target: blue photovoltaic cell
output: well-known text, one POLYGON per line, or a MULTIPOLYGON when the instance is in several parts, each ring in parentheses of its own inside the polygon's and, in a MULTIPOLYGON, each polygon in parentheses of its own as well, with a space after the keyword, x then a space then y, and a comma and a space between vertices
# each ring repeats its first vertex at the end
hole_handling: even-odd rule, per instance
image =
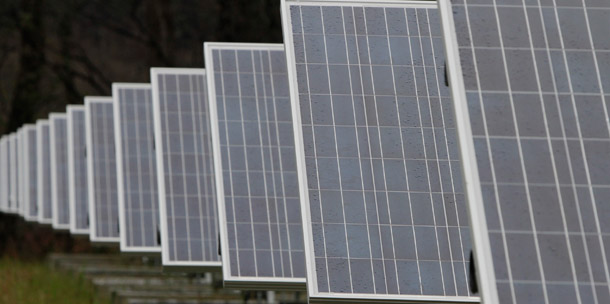
POLYGON ((85 97, 86 117, 87 162, 89 193, 89 199, 90 239, 95 242, 119 242, 119 229, 116 160, 113 105, 112 97, 85 97))
POLYGON ((225 285, 252 286, 274 288, 305 288, 305 274, 303 238, 291 112, 284 45, 205 43, 206 66, 210 74, 208 80, 212 117, 215 154, 218 192, 224 195, 219 199, 223 264, 225 285))
POLYGON ((460 114, 457 121, 466 170, 466 179, 470 181, 469 198, 470 213, 472 217, 478 277, 484 303, 610 303, 610 127, 609 118, 610 86, 610 2, 603 0, 532 0, 528 1, 472 0, 440 1, 449 56, 448 65, 456 106, 460 114))
POLYGON ((89 215, 88 192, 87 161, 85 118, 85 107, 81 105, 77 106, 72 105, 67 108, 68 121, 67 119, 68 135, 68 165, 69 198, 71 214, 70 219, 70 229, 72 233, 81 234, 89 234, 89 215))
POLYGON ((450 92, 444 81, 444 51, 436 2, 419 2, 311 1, 307 2, 285 1, 283 12, 286 43, 296 126, 297 159, 303 170, 299 182, 305 209, 309 300, 324 302, 361 298, 376 302, 402 300, 448 302, 476 302, 478 298, 471 296, 467 280, 470 245, 468 224, 450 92))
POLYGON ((70 209, 68 197, 68 182, 67 175, 68 171, 67 154, 67 127, 66 114, 51 114, 49 118, 50 126, 51 164, 51 178, 52 184, 51 191, 53 210, 53 227, 57 229, 69 229, 70 219, 70 209))
POLYGON ((201 69, 175 69, 153 68, 151 74, 157 159, 163 266, 190 267, 194 270, 210 267, 217 268, 221 266, 220 257, 218 253, 218 221, 215 190, 209 115, 205 77, 205 71, 201 69))
POLYGON ((38 188, 38 197, 37 201, 39 210, 38 219, 40 223, 48 224, 52 224, 53 214, 51 192, 51 177, 50 134, 50 129, 48 120, 44 120, 37 123, 37 140, 39 149, 37 149, 38 174, 37 178, 38 188))
POLYGON ((119 205, 119 213, 121 225, 121 251, 136 251, 155 252, 160 251, 159 216, 154 133, 151 88, 150 84, 124 84, 114 83, 113 88, 113 94, 115 117, 115 132, 117 140, 117 161, 119 205))

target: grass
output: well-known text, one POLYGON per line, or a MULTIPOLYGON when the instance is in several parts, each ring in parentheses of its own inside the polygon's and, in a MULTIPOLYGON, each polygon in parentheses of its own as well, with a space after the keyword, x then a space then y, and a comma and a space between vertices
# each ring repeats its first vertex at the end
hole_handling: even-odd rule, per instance
POLYGON ((93 286, 88 280, 81 276, 74 274, 58 270, 54 270, 42 262, 26 262, 14 260, 5 257, 0 259, 0 303, 20 303, 24 304, 35 303, 47 304, 64 303, 78 303, 101 304, 109 303, 108 299, 100 299, 96 294, 93 286))

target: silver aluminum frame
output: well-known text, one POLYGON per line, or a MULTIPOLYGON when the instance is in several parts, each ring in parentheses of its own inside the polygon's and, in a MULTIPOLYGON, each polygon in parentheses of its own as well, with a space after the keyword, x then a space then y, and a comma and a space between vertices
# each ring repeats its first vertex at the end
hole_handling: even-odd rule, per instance
POLYGON ((88 193, 89 214, 90 232, 89 237, 91 242, 97 245, 109 245, 113 246, 121 241, 119 237, 98 237, 96 233, 95 197, 95 190, 94 178, 95 174, 94 170, 92 154, 93 148, 92 134, 91 105, 96 103, 107 104, 112 104, 112 97, 88 96, 84 98, 85 102, 85 120, 86 142, 86 148, 88 152, 87 163, 88 193))
POLYGON ((206 78, 208 90, 208 100, 210 107, 211 136, 212 136, 216 191, 218 193, 217 202, 217 206, 219 217, 219 227, 221 252, 226 253, 221 256, 223 264, 223 282, 225 288, 244 289, 253 289, 264 290, 268 289, 277 290, 305 290, 306 286, 306 278, 291 278, 269 277, 235 276, 231 275, 228 239, 226 207, 224 192, 224 186, 221 148, 220 145, 219 123, 216 100, 216 90, 215 81, 213 76, 215 69, 212 50, 266 50, 285 51, 284 44, 242 43, 230 43, 204 42, 204 53, 205 65, 211 76, 206 78))
POLYGON ((161 232, 161 249, 162 263, 164 271, 189 271, 199 272, 212 271, 216 272, 222 270, 222 261, 216 261, 196 262, 186 261, 169 261, 168 228, 166 222, 167 216, 166 207, 167 209, 165 182, 165 171, 163 159, 164 142, 162 136, 161 117, 160 108, 158 76, 162 74, 189 75, 200 75, 206 77, 206 70, 201 68, 164 68, 154 67, 150 69, 150 74, 152 91, 154 135, 156 146, 156 153, 159 205, 159 216, 161 232))
POLYGON ((43 133, 42 131, 43 127, 50 128, 50 122, 46 119, 38 120, 36 124, 37 132, 37 166, 38 166, 37 170, 39 173, 37 179, 37 184, 38 190, 37 194, 38 214, 38 219, 37 219, 40 224, 48 225, 52 225, 52 218, 45 218, 43 212, 44 208, 43 203, 44 200, 42 191, 40 190, 44 188, 44 182, 43 175, 39 172, 43 172, 43 159, 42 144, 43 140, 42 139, 43 133))
MULTIPOLYGON (((24 126, 24 144, 23 142, 24 147, 23 156, 25 160, 24 163, 24 200, 25 204, 24 209, 24 217, 27 221, 32 222, 37 221, 37 216, 31 216, 31 200, 36 198, 32 198, 30 194, 30 187, 32 187, 30 179, 30 170, 29 170, 32 165, 33 160, 30 157, 29 150, 30 148, 29 143, 29 139, 31 135, 37 137, 37 130, 35 124, 28 124, 24 126), (33 130, 34 134, 30 134, 33 130)), ((38 146, 36 146, 36 151, 38 150, 38 146)), ((37 184, 35 186, 37 189, 37 184)), ((38 209, 37 212, 38 215, 38 209)))
POLYGON ((292 27, 290 12, 290 6, 297 5, 338 6, 371 7, 429 8, 437 8, 437 1, 422 0, 418 1, 384 0, 372 2, 365 0, 310 0, 306 1, 292 0, 282 0, 281 7, 283 35, 286 48, 287 66, 288 72, 294 131, 299 187, 301 198, 301 208, 305 245, 305 251, 307 274, 307 289, 310 303, 348 302, 375 303, 475 303, 480 301, 479 297, 471 296, 439 296, 417 295, 389 295, 361 294, 357 293, 347 294, 327 292, 323 293, 318 291, 313 252, 313 239, 311 225, 311 217, 309 205, 309 194, 307 190, 307 181, 301 118, 299 102, 299 96, 296 75, 293 41, 291 33, 292 27))
POLYGON ((156 254, 160 254, 161 250, 161 246, 129 246, 127 240, 127 230, 125 202, 124 175, 123 161, 122 128, 120 116, 120 90, 127 89, 150 89, 152 94, 152 88, 150 83, 112 83, 112 92, 114 120, 115 149, 117 172, 117 191, 119 207, 119 220, 120 250, 123 252, 137 254, 146 254, 151 253, 156 254))
POLYGON ((64 113, 51 113, 49 116, 50 143, 51 167, 51 191, 53 214, 53 219, 52 226, 55 230, 64 231, 69 231, 70 225, 68 224, 60 224, 58 221, 58 193, 57 176, 55 176, 57 169, 56 157, 55 142, 56 141, 54 133, 55 129, 53 121, 56 120, 67 119, 67 115, 64 113))
MULTIPOLYGON (((74 112, 85 112, 85 105, 67 105, 67 137, 68 173, 68 194, 70 209, 70 232, 74 235, 89 235, 89 229, 80 229, 76 227, 76 192, 75 183, 76 185, 75 175, 74 134, 74 128, 72 116, 74 112)), ((89 190, 87 183, 87 194, 89 190)))
POLYGON ((455 121, 457 130, 464 185, 470 222, 473 251, 477 280, 482 302, 487 303, 499 303, 499 298, 496 286, 496 280, 493 263, 487 223, 485 213, 482 191, 471 126, 461 63, 451 3, 447 0, 443 0, 438 3, 440 12, 447 63, 447 74, 449 79, 456 117, 455 121))

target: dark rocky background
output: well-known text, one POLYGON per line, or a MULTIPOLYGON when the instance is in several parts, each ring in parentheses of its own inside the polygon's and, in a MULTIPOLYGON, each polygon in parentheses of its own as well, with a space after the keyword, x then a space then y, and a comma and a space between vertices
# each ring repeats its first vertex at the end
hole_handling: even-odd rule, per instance
MULTIPOLYGON (((47 117, 49 112, 64 112, 66 104, 82 104, 85 95, 110 95, 111 82, 149 82, 149 67, 203 67, 203 41, 245 42, 282 42, 280 11, 280 0, 1 0, 0 5, 0 134, 10 133, 22 125, 47 117)), ((0 255, 26 259, 40 259, 50 252, 84 252, 106 250, 92 249, 87 239, 74 239, 67 233, 60 233, 33 223, 26 223, 16 216, 0 214, 0 255)))

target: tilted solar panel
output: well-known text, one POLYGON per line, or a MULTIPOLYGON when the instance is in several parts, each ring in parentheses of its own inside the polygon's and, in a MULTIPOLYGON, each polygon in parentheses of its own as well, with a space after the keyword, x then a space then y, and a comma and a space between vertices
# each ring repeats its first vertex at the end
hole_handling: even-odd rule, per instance
POLYGON ((116 145, 119 207, 119 216, 121 228, 121 251, 130 252, 160 252, 159 210, 156 162, 151 88, 151 84, 119 83, 112 84, 114 108, 116 145))
POLYGON ((19 169, 18 165, 17 150, 18 141, 17 136, 15 132, 10 134, 10 172, 10 177, 11 181, 10 194, 9 206, 8 208, 9 212, 17 214, 19 210, 18 207, 18 182, 17 173, 19 169))
POLYGON ((37 146, 39 147, 37 150, 37 162, 38 168, 37 183, 38 193, 37 191, 38 215, 38 221, 42 224, 52 224, 53 217, 53 213, 51 193, 51 179, 50 132, 49 120, 39 120, 37 123, 37 146))
POLYGON ((8 136, 4 135, 0 140, 0 208, 3 213, 8 212, 8 198, 9 192, 10 182, 8 177, 10 173, 8 158, 9 157, 7 145, 7 140, 8 136))
POLYGON ((53 210, 53 228, 60 230, 69 230, 70 226, 70 209, 68 197, 68 187, 67 146, 67 117, 65 113, 53 113, 49 115, 50 131, 50 136, 51 176, 51 194, 53 210))
POLYGON ((218 199, 224 286, 243 289, 305 289, 305 261, 296 168, 296 162, 284 48, 282 44, 205 43, 204 48, 207 71, 214 156, 218 199))
POLYGON ((70 232, 74 234, 89 235, 89 215, 88 192, 87 161, 85 118, 85 107, 82 105, 69 105, 67 108, 67 137, 68 172, 70 217, 70 232))
POLYGON ((458 130, 468 186, 469 211, 473 225, 475 257, 482 298, 485 303, 610 303, 610 151, 610 129, 608 109, 610 97, 610 2, 591 0, 561 1, 557 0, 507 1, 491 0, 439 1, 448 55, 449 76, 456 106, 458 130))
POLYGON ((107 243, 120 242, 119 229, 116 159, 113 105, 112 97, 85 97, 85 118, 88 183, 89 195, 88 199, 89 205, 90 237, 91 242, 107 243))
POLYGON ((388 301, 475 302, 479 299, 471 295, 468 284, 469 231, 458 156, 452 99, 443 79, 444 55, 438 12, 435 1, 293 1, 285 0, 282 12, 295 132, 306 249, 309 299, 314 302, 353 301, 383 302, 388 301))
POLYGON ((21 126, 17 132, 18 143, 17 150, 17 160, 19 169, 17 173, 18 184, 17 195, 18 204, 19 208, 18 213, 21 217, 25 218, 25 214, 27 205, 25 202, 26 197, 25 192, 26 185, 25 181, 26 177, 26 173, 25 160, 26 160, 25 153, 25 141, 26 143, 25 134, 25 126, 21 126))
POLYGON ((24 199, 25 209, 24 216, 27 221, 37 221, 38 217, 38 207, 37 202, 38 198, 37 193, 37 146, 37 136, 36 125, 32 124, 27 124, 24 129, 24 167, 23 171, 25 172, 24 185, 24 199))
POLYGON ((186 268, 193 270, 220 269, 221 263, 218 253, 218 222, 212 153, 212 140, 210 134, 210 125, 205 76, 205 69, 185 69, 151 68, 151 76, 157 160, 162 246, 163 267, 186 268))

